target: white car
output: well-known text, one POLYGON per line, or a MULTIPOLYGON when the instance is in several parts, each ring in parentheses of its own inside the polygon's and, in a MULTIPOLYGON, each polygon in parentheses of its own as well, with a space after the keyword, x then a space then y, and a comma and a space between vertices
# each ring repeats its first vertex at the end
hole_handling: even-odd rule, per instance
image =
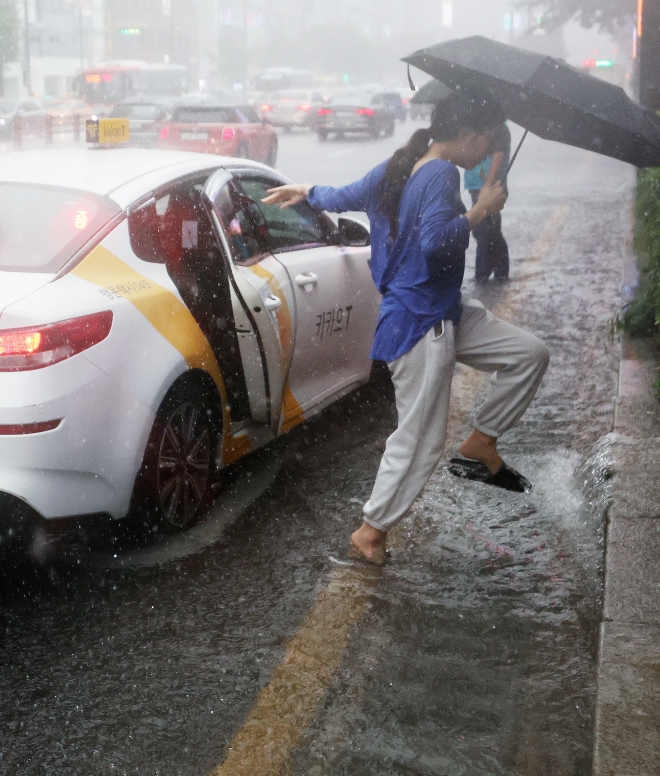
POLYGON ((16 153, 3 157, 0 177, 0 535, 14 522, 38 515, 46 519, 105 513, 117 519, 146 508, 168 530, 190 527, 208 503, 214 473, 290 429, 370 378, 369 353, 380 299, 369 274, 369 230, 359 222, 341 218, 337 224, 305 203, 285 210, 261 204, 266 189, 288 181, 270 168, 250 161, 197 154, 135 149, 73 149, 16 153))

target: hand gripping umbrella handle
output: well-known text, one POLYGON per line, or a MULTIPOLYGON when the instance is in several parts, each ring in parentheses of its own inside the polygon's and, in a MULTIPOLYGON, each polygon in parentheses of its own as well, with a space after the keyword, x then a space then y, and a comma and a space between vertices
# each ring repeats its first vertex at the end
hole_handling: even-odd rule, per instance
POLYGON ((526 138, 529 132, 528 130, 525 130, 524 134, 510 162, 506 173, 508 177, 508 175, 517 157, 526 138))

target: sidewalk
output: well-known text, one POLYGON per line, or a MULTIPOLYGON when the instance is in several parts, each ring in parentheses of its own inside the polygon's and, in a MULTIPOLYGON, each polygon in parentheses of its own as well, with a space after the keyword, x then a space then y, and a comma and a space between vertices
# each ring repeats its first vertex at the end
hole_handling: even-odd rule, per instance
POLYGON ((614 425, 612 499, 608 515, 603 622, 601 626, 594 768, 594 776, 657 776, 660 772, 660 405, 652 389, 658 375, 656 356, 647 342, 623 339, 619 389, 614 425))

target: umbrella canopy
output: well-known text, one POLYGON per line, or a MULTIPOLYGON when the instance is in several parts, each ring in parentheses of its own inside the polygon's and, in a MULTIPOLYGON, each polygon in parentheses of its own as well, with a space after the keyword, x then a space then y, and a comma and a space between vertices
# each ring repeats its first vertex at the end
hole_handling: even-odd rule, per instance
POLYGON ((660 166, 660 119, 652 112, 641 107, 628 98, 622 89, 577 70, 565 62, 477 36, 436 45, 416 52, 403 60, 431 75, 453 89, 467 88, 488 89, 500 103, 509 119, 540 137, 597 152, 641 167, 660 166))
POLYGON ((412 97, 411 102, 415 104, 436 104, 445 100, 454 91, 436 79, 432 79, 419 89, 412 97))

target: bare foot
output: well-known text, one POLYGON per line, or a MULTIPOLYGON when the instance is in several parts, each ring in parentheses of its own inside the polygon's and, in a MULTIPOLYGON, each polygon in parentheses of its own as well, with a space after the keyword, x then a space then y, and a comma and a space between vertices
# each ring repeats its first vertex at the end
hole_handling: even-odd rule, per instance
POLYGON ((386 532, 381 531, 371 526, 365 522, 357 531, 352 534, 351 539, 354 546, 368 562, 381 566, 387 562, 388 558, 386 550, 386 532))
POLYGON ((497 450, 497 438, 489 436, 475 429, 470 436, 464 441, 460 448, 460 454, 466 458, 479 461, 487 466, 492 474, 496 474, 501 468, 504 463, 497 450))

